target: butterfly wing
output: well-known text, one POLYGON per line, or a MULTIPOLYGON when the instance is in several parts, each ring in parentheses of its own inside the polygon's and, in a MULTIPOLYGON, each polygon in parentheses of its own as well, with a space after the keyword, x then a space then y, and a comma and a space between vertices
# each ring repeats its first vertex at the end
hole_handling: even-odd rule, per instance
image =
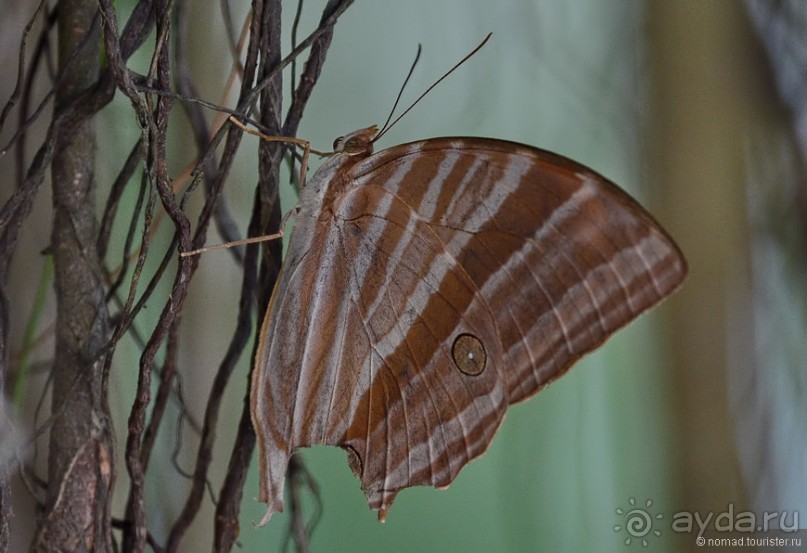
MULTIPOLYGON (((335 445, 347 449, 351 466, 360 478, 370 506, 384 512, 400 489, 417 484, 447 485, 467 462, 485 451, 508 406, 502 379, 491 367, 470 380, 457 370, 441 373, 454 360, 447 336, 458 329, 476 336, 496 336, 494 316, 469 277, 455 267, 438 237, 403 204, 397 205, 383 219, 367 211, 375 200, 395 200, 380 187, 367 187, 368 195, 348 194, 335 207, 331 222, 305 218, 297 221, 284 265, 264 322, 254 370, 251 397, 253 422, 258 437, 261 485, 260 500, 268 503, 266 521, 272 512, 282 510, 283 483, 289 457, 295 448, 318 444, 335 445)), ((487 357, 502 359, 502 350, 495 341, 488 345, 487 357)))
POLYGON ((525 399, 568 369, 582 355, 596 348, 611 334, 678 288, 687 273, 686 261, 672 239, 639 204, 612 182, 574 161, 546 151, 504 141, 476 138, 443 138, 404 145, 380 153, 353 167, 352 174, 360 188, 378 185, 410 207, 439 236, 447 252, 475 284, 486 301, 495 307, 496 326, 505 354, 507 387, 510 404, 525 399))
POLYGON ((565 158, 520 145, 484 139, 435 139, 392 148, 354 164, 346 173, 348 185, 326 212, 332 216, 299 220, 262 334, 253 383, 253 414, 261 453, 261 500, 270 502, 267 514, 282 507, 283 478, 290 453, 295 447, 323 444, 344 447, 372 508, 384 513, 400 489, 415 485, 447 486, 466 463, 486 451, 508 405, 532 395, 620 327, 678 287, 685 274, 685 262, 673 242, 642 208, 608 180, 565 158))

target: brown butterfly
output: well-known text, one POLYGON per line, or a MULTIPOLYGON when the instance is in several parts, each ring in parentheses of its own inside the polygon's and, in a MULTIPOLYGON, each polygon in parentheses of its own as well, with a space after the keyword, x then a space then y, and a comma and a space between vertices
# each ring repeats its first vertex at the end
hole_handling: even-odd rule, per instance
POLYGON ((372 154, 373 126, 336 140, 333 154, 303 188, 285 261, 262 327, 251 389, 252 417, 259 443, 260 501, 268 504, 263 523, 283 507, 284 480, 290 455, 296 448, 322 444, 343 447, 370 505, 382 520, 399 490, 415 485, 448 486, 466 464, 486 451, 509 406, 532 396, 620 328, 678 288, 686 273, 686 262, 672 239, 634 199, 599 174, 562 156, 511 142, 479 138, 436 138, 398 146, 372 154))

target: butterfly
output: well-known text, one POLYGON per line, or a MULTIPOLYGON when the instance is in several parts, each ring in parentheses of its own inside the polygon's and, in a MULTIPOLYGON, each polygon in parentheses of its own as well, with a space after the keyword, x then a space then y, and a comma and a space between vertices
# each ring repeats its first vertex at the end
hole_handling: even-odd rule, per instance
POLYGON ((373 154, 374 126, 335 140, 333 154, 302 189, 286 256, 261 329, 251 386, 251 414, 259 445, 260 501, 268 504, 262 524, 283 507, 284 480, 289 459, 295 449, 320 444, 343 447, 372 509, 383 520, 398 491, 414 485, 448 486, 465 465, 486 451, 509 406, 537 393, 623 326, 676 290, 687 273, 685 258, 671 238, 635 200, 606 178, 565 157, 525 145, 486 138, 435 138, 401 145, 373 154))

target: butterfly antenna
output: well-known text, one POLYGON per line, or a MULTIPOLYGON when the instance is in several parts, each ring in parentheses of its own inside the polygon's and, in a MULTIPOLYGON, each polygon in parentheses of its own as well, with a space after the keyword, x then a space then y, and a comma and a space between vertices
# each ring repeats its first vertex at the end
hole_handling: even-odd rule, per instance
MULTIPOLYGON (((380 132, 374 137, 373 142, 378 140, 388 131, 418 103, 422 99, 441 82, 479 51, 491 37, 492 33, 488 33, 481 43, 477 46, 431 85, 404 111, 390 123, 389 122, 401 96, 403 91, 403 86, 401 89, 391 112, 380 132)), ((418 45, 418 53, 415 62, 410 69, 409 73, 404 83, 404 88, 408 81, 420 56, 421 47, 418 45)))
POLYGON ((395 101, 384 124, 378 134, 379 136, 385 133, 392 117, 399 103, 403 93, 413 73, 415 68, 419 61, 422 51, 422 46, 419 42, 417 49, 417 52, 414 60, 410 67, 409 71, 401 87, 400 88, 395 101))

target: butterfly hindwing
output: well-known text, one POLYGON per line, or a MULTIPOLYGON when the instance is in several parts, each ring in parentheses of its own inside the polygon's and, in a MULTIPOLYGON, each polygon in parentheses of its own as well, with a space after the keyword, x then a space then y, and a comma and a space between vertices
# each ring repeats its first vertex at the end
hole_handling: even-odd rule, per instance
POLYGON ((344 440, 362 461, 362 484, 372 508, 386 509, 399 489, 415 485, 447 486, 466 463, 484 452, 503 416, 508 400, 503 384, 504 359, 492 309, 457 260, 447 250, 440 236, 409 206, 379 185, 358 186, 346 194, 335 213, 336 225, 341 231, 344 254, 351 264, 350 292, 362 316, 364 329, 373 344, 372 364, 361 367, 362 379, 369 379, 364 401, 353 417, 344 440), (455 359, 454 342, 462 335, 473 337, 484 349, 485 368, 472 377, 462 372, 462 360, 455 359))

